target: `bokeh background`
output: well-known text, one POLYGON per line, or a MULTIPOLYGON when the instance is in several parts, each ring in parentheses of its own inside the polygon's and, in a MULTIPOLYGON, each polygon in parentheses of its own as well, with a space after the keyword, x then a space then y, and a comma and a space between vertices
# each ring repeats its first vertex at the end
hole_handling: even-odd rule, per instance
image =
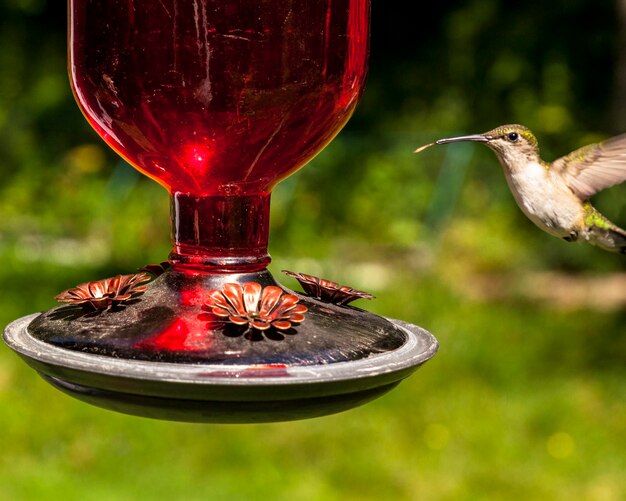
MULTIPOLYGON (((480 145, 460 144, 413 155, 414 148, 439 137, 485 131, 501 123, 521 122, 535 131, 548 161, 581 146, 626 130, 626 2, 622 0, 556 0, 549 2, 474 0, 422 3, 373 1, 371 68, 366 95, 352 120, 336 140, 308 166, 278 186, 273 197, 271 244, 274 272, 289 268, 327 277, 373 292, 380 299, 360 306, 424 326, 440 338, 440 354, 384 398, 343 414, 301 422, 239 426, 168 423, 116 414, 77 402, 49 387, 5 346, 0 345, 0 499, 226 499, 328 500, 395 499, 454 500, 499 499, 626 500, 626 260, 588 246, 568 244, 541 233, 517 210, 494 156, 480 145)), ((53 0, 0 0, 0 325, 29 313, 54 307, 53 295, 84 280, 133 271, 146 263, 159 262, 169 251, 168 198, 162 188, 140 176, 107 149, 85 122, 73 101, 65 70, 65 5, 53 0)), ((626 227, 626 185, 595 196, 595 204, 616 222, 626 227)))

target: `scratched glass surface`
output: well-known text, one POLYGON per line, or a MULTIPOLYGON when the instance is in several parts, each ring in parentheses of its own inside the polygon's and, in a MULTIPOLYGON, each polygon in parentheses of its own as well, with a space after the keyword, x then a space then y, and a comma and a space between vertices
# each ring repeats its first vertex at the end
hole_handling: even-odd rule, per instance
POLYGON ((161 183, 171 192, 201 196, 269 193, 275 184, 305 164, 334 137, 352 114, 363 88, 367 66, 369 0, 70 0, 70 74, 76 98, 87 119, 108 144, 139 170, 161 183))

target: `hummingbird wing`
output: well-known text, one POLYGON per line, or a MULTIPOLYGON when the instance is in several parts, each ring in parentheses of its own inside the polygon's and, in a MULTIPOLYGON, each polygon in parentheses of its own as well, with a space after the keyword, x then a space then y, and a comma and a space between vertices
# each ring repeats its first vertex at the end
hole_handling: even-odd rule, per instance
POLYGON ((599 143, 588 145, 574 151, 565 156, 558 159, 552 164, 552 169, 560 174, 571 190, 584 201, 601 190, 626 181, 626 133, 599 143))

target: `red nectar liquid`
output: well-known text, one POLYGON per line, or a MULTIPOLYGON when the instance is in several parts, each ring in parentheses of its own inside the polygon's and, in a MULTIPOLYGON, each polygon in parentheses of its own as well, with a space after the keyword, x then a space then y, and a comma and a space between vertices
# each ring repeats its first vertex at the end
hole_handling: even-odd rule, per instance
POLYGON ((354 110, 364 86, 368 54, 369 0, 70 0, 69 68, 75 97, 89 122, 108 144, 135 167, 167 188, 172 195, 173 262, 225 271, 261 269, 268 263, 267 247, 269 196, 273 186, 309 161, 339 132, 354 110))
POLYGON ((75 95, 89 122, 112 147, 137 168, 172 191, 201 195, 227 195, 266 192, 321 150, 343 126, 351 114, 362 91, 366 73, 369 3, 365 0, 70 0, 70 73, 75 95))

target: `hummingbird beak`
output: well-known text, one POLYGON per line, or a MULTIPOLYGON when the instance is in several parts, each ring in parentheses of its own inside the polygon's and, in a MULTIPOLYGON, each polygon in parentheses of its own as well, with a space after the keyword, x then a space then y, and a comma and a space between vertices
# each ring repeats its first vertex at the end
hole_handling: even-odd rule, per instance
POLYGON ((424 150, 434 145, 438 145, 451 143, 458 142, 468 141, 481 142, 487 142, 491 141, 494 137, 484 134, 477 134, 473 135, 460 136, 449 138, 444 138, 417 148, 413 153, 419 153, 424 150))
POLYGON ((436 145, 467 141, 482 142, 488 142, 492 140, 492 137, 484 134, 474 134, 476 135, 457 136, 459 137, 446 138, 438 140, 432 144, 438 144, 436 145))

